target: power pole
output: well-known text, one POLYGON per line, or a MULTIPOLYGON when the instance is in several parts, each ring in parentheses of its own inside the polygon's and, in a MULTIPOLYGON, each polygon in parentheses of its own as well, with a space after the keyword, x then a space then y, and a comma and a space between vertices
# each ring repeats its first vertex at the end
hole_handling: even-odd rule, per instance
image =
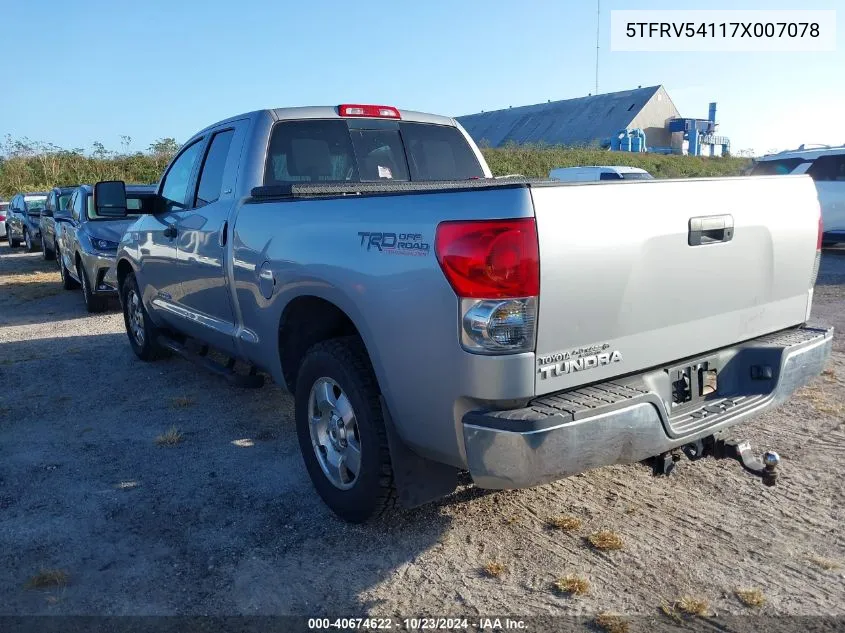
POLYGON ((600 31, 600 0, 597 0, 597 17, 596 40, 596 57, 595 80, 595 92, 596 96, 599 92, 599 65, 600 31))

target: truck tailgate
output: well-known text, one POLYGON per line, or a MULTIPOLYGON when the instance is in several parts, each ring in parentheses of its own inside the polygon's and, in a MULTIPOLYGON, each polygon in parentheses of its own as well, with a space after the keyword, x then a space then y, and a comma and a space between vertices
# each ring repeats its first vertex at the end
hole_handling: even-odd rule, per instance
POLYGON ((540 293, 536 352, 537 357, 536 394, 543 394, 667 364, 805 322, 811 300, 818 233, 819 208, 814 184, 809 177, 788 176, 595 184, 532 186, 540 253, 540 293))

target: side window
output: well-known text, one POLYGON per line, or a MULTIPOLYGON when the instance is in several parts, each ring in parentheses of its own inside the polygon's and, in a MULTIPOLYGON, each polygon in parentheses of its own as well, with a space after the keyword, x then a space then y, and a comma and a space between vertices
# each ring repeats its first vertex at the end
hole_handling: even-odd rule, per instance
POLYGON ((186 208, 186 202, 192 174, 197 161, 200 155, 200 151, 203 145, 201 138, 184 150, 175 161, 165 176, 161 191, 162 197, 166 199, 166 210, 171 211, 186 208))
POLYGON ((807 172, 816 182, 833 181, 841 182, 845 181, 845 154, 841 155, 832 155, 820 157, 814 162, 813 166, 808 169, 807 172))
POLYGON ((217 201, 220 195, 222 187, 223 175, 234 130, 227 130, 217 133, 213 136, 203 163, 193 207, 198 208, 217 201))
POLYGON ((47 214, 52 213, 55 195, 52 191, 48 196, 45 206, 45 211, 49 212, 47 214))
POLYGON ((617 181, 623 179, 621 175, 617 173, 613 172, 601 172, 599 176, 599 180, 604 181, 617 181))
POLYGON ((69 205, 72 211, 72 216, 74 220, 79 220, 80 216, 79 208, 77 203, 79 198, 79 192, 78 190, 74 192, 69 205))

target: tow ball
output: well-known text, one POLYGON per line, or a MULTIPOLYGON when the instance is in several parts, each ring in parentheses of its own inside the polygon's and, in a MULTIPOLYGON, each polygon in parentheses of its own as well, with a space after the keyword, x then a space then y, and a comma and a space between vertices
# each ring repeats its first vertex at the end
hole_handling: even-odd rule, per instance
POLYGON ((681 459, 681 452, 692 461, 709 456, 719 459, 734 459, 740 462, 746 471, 761 478, 764 485, 769 486, 776 485, 778 474, 777 468, 780 462, 780 456, 774 451, 767 451, 760 457, 753 453, 750 441, 744 440, 726 439, 714 436, 710 436, 685 445, 679 450, 664 453, 654 459, 653 463, 655 474, 662 475, 669 475, 674 471, 676 463, 681 459))

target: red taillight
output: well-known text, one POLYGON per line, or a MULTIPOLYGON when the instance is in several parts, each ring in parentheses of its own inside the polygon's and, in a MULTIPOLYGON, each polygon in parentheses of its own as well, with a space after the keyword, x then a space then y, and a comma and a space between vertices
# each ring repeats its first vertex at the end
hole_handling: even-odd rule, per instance
POLYGON ((378 105, 346 104, 342 104, 338 106, 340 116, 349 117, 373 117, 380 118, 401 119, 400 113, 395 107, 378 105))
POLYGON ((4 222, 6 218, 5 219, 5 215, 1 214, 0 215, 0 222, 4 222))
POLYGON ((466 298, 513 298, 539 296, 539 253, 535 220, 530 217, 521 219, 444 222, 438 225, 435 240, 435 252, 444 274, 458 296, 466 298))

